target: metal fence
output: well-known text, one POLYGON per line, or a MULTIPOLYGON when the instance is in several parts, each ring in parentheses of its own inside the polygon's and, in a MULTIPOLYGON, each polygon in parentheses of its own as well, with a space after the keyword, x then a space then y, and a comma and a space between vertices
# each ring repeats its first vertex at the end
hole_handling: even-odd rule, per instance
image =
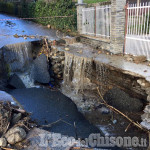
POLYGON ((125 52, 126 54, 139 55, 143 55, 147 56, 147 59, 150 60, 150 2, 148 3, 140 3, 139 5, 137 4, 127 4, 126 13, 126 33, 125 52))
POLYGON ((110 38, 110 31, 111 15, 111 9, 110 5, 102 5, 104 6, 99 6, 87 8, 83 8, 82 11, 82 34, 86 34, 87 35, 99 37, 110 38))

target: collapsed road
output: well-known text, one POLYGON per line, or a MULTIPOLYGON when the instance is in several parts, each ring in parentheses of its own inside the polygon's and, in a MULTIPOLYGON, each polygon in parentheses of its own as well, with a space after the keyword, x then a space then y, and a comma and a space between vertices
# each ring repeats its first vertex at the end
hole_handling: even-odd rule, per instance
POLYGON ((10 44, 19 43, 27 41, 35 41, 35 39, 27 38, 28 39, 20 38, 15 38, 14 36, 15 34, 20 35, 26 35, 43 36, 47 36, 49 39, 54 40, 59 38, 56 35, 56 30, 50 30, 46 27, 44 27, 35 23, 30 21, 18 20, 12 20, 14 19, 18 19, 17 17, 11 16, 4 14, 0 14, 0 18, 3 19, 11 19, 8 21, 3 20, 5 21, 0 21, 0 47, 5 46, 3 45, 10 44))

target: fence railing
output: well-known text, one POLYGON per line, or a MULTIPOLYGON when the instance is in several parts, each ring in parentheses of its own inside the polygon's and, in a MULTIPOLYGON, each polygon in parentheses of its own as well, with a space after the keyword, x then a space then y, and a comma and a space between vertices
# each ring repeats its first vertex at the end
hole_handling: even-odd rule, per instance
POLYGON ((110 38, 110 31, 111 15, 111 9, 110 5, 105 5, 101 6, 97 6, 93 7, 85 8, 82 9, 82 34, 86 34, 87 35, 99 37, 110 38))
POLYGON ((136 55, 143 55, 147 56, 148 59, 150 59, 150 2, 148 3, 140 3, 139 5, 137 4, 131 4, 127 5, 126 12, 126 18, 127 23, 126 30, 126 38, 125 49, 125 53, 136 55))

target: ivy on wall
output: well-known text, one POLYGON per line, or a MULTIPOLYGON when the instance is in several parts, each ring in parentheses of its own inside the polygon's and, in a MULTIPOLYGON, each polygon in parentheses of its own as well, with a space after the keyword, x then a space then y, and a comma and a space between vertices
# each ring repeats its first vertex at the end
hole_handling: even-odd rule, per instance
POLYGON ((66 30, 76 31, 77 26, 77 22, 76 9, 75 3, 72 2, 72 0, 57 0, 57 2, 53 1, 55 2, 47 3, 42 1, 42 0, 40 1, 39 1, 31 3, 27 3, 23 2, 18 4, 16 3, 6 3, 0 2, 0 12, 8 13, 14 15, 16 15, 20 17, 40 17, 59 16, 71 16, 73 17, 63 18, 57 18, 43 19, 39 19, 33 20, 36 22, 43 25, 47 25, 49 24, 59 30, 68 31, 66 30))

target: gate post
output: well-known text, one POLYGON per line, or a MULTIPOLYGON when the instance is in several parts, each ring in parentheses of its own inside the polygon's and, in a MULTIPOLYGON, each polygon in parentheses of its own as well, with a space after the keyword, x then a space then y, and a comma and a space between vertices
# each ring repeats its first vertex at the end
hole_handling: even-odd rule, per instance
POLYGON ((110 51, 115 54, 122 53, 123 53, 124 44, 125 32, 125 10, 126 0, 111 0, 111 28, 110 37, 111 41, 110 46, 110 51))
POLYGON ((78 3, 76 4, 77 8, 77 30, 79 34, 82 34, 82 9, 86 7, 87 4, 86 3, 82 3, 82 1, 80 0, 78 0, 78 3))

